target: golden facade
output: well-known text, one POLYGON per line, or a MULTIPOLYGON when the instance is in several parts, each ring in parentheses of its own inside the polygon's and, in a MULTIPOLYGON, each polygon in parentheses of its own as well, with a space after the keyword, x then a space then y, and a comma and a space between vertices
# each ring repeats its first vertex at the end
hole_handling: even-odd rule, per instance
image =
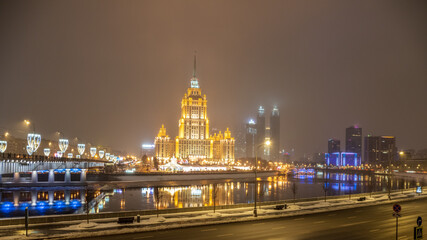
POLYGON ((228 128, 223 134, 221 133, 211 136, 209 130, 209 120, 207 116, 207 102, 206 95, 202 95, 195 72, 195 67, 193 75, 191 80, 191 84, 184 96, 181 102, 181 116, 179 122, 179 133, 174 142, 166 134, 166 130, 163 125, 155 139, 155 154, 158 159, 167 160, 174 157, 187 160, 191 163, 200 162, 207 164, 234 164, 234 146, 235 140, 231 137, 231 133, 228 128))
POLYGON ((156 138, 155 139, 155 154, 158 159, 163 163, 167 161, 174 153, 174 146, 173 142, 170 138, 166 133, 166 127, 165 129, 163 124, 156 138))

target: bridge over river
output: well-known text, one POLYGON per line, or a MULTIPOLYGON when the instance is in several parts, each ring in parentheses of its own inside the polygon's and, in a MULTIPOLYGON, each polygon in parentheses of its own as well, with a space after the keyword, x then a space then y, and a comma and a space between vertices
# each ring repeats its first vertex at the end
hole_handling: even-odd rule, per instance
POLYGON ((109 161, 104 160, 90 159, 49 157, 37 155, 31 156, 20 154, 2 153, 4 154, 0 154, 0 186, 29 186, 33 185, 40 186, 65 185, 86 184, 86 170, 92 167, 100 167, 109 161))

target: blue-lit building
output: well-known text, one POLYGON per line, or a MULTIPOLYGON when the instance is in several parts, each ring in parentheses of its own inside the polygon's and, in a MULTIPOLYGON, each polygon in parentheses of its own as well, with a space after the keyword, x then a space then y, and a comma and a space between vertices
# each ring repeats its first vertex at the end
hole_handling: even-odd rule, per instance
POLYGON ((360 166, 361 164, 361 160, 357 153, 349 152, 335 152, 333 153, 326 153, 325 156, 325 160, 327 165, 340 166, 360 166))

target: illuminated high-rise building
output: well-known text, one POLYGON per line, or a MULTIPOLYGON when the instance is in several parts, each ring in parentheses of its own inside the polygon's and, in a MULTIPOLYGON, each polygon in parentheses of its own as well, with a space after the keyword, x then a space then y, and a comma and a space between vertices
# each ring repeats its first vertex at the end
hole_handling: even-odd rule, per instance
POLYGON ((258 152, 258 157, 263 158, 265 157, 264 154, 265 149, 263 145, 266 139, 266 126, 264 110, 263 106, 260 106, 258 110, 256 125, 256 138, 255 145, 256 149, 258 147, 259 149, 254 150, 258 152))
POLYGON ((386 164, 392 161, 397 160, 397 155, 396 138, 393 136, 373 136, 369 135, 365 137, 364 163, 368 164, 386 163, 386 164))
POLYGON ((335 152, 341 152, 340 144, 340 140, 333 138, 332 138, 328 140, 328 153, 331 154, 335 152))
POLYGON ((361 128, 356 125, 348 128, 346 128, 346 144, 345 148, 346 152, 350 152, 357 153, 357 157, 361 158, 362 154, 362 128, 361 128))
POLYGON ((166 133, 166 127, 165 129, 163 124, 156 138, 155 139, 155 155, 160 161, 162 163, 166 162, 174 153, 174 141, 170 139, 170 138, 166 133))
POLYGON ((255 121, 252 119, 246 124, 245 143, 245 147, 246 157, 249 158, 254 158, 255 156, 255 142, 257 130, 255 121))
POLYGON ((271 151, 271 155, 270 159, 273 160, 278 160, 280 155, 279 150, 280 152, 280 121, 279 110, 277 106, 274 106, 270 117, 270 129, 271 151))
MULTIPOLYGON (((201 161, 207 164, 230 164, 234 163, 234 150, 235 140, 231 136, 231 132, 227 129, 223 135, 220 131, 218 135, 210 136, 209 127, 209 120, 207 116, 207 100, 206 95, 202 95, 198 80, 196 76, 196 56, 194 59, 194 67, 193 76, 190 81, 190 85, 181 102, 181 116, 179 122, 179 135, 175 138, 174 149, 174 154, 169 153, 165 158, 170 158, 174 155, 178 159, 184 159, 189 160, 190 163, 200 162, 201 161)), ((156 145, 156 156, 162 156, 156 145)))

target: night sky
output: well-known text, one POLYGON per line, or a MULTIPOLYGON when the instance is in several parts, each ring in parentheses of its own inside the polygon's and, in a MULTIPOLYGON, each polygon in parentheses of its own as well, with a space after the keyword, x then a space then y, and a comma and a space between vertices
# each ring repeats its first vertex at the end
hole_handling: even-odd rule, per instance
POLYGON ((327 151, 327 138, 334 137, 344 140, 345 128, 357 123, 365 134, 397 136, 398 149, 427 149, 427 1, 422 1, 229 1, 105 1, 0 1, 0 132, 9 131, 15 135, 24 134, 19 123, 26 118, 35 123, 36 131, 47 137, 60 130, 68 138, 78 137, 87 142, 112 146, 116 149, 139 153, 140 144, 152 142, 163 122, 170 137, 177 135, 181 99, 190 83, 193 70, 193 53, 197 51, 197 71, 200 85, 208 100, 208 115, 212 127, 223 129, 230 127, 234 137, 238 127, 255 114, 259 104, 265 105, 268 115, 274 103, 279 106, 281 118, 281 142, 286 149, 294 148, 298 154, 327 151))

